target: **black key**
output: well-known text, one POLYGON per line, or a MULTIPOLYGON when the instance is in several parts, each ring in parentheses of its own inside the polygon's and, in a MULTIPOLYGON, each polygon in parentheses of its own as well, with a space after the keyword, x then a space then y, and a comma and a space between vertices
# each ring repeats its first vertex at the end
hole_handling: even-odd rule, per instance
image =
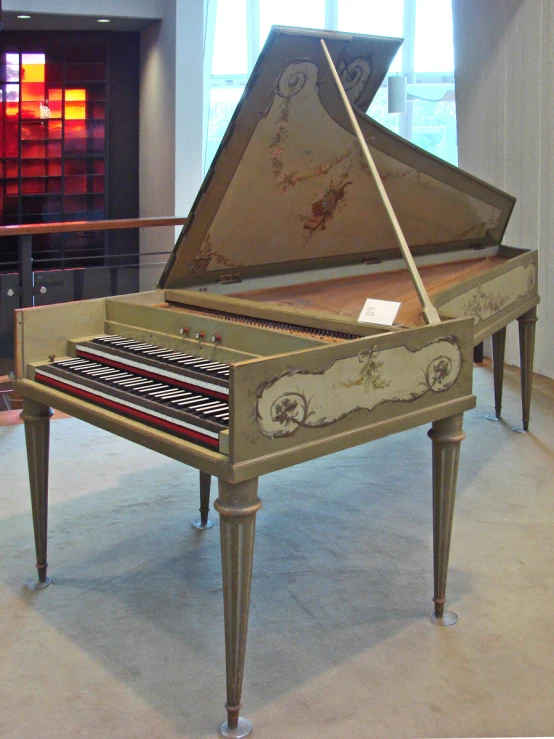
POLYGON ((154 384, 152 385, 146 386, 138 392, 144 393, 148 393, 159 388, 160 390, 165 387, 169 387, 163 383, 158 383, 155 381, 150 380, 150 382, 154 384))

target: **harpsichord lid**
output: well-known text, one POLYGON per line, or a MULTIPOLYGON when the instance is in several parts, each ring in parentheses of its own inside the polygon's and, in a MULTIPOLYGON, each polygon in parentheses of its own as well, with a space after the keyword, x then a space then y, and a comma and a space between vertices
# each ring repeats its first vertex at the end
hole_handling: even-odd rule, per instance
POLYGON ((342 33, 273 27, 161 279, 160 287, 173 288, 213 282, 230 273, 244 277, 362 261, 381 255, 398 255, 397 241, 339 95, 319 39, 325 41, 376 164, 401 227, 412 252, 500 243, 515 199, 422 150, 376 123, 363 113, 375 95, 402 40, 342 33))

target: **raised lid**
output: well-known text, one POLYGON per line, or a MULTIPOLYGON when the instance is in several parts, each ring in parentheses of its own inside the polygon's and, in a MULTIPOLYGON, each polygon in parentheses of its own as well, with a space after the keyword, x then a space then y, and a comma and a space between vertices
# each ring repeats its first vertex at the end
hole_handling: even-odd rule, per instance
POLYGON ((161 279, 160 287, 172 288, 212 282, 231 274, 242 278, 359 261, 383 254, 398 254, 397 241, 331 75, 319 41, 323 37, 343 83, 407 241, 413 251, 500 243, 515 199, 431 155, 385 129, 363 113, 375 95, 402 40, 398 39, 275 27, 270 34, 161 279))

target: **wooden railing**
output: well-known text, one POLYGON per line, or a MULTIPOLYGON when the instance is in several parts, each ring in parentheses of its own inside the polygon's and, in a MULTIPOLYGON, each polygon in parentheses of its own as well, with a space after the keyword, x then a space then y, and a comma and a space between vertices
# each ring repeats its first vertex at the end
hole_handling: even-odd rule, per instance
MULTIPOLYGON (((18 225, 0 227, 0 237, 17 237, 18 248, 17 269, 19 276, 19 307, 29 307, 33 305, 34 288, 33 281, 33 236, 47 234, 94 231, 107 231, 121 229, 130 229, 185 225, 187 217, 153 217, 151 218, 142 218, 120 219, 93 221, 80 221, 18 225)), ((149 254, 141 253, 137 258, 147 256, 149 254)), ((137 262, 137 267, 141 266, 137 262)))

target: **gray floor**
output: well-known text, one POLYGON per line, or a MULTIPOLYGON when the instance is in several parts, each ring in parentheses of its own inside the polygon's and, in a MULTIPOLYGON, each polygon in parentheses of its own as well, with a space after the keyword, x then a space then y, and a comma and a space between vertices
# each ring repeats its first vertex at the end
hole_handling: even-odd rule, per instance
MULTIPOLYGON (((448 589, 448 605, 460 615, 453 628, 434 627, 427 618, 432 606, 430 442, 421 428, 262 478, 259 491, 264 505, 258 517, 255 567, 242 712, 253 721, 257 739, 307 738, 539 736, 554 735, 554 598, 552 533, 554 521, 554 395, 552 381, 536 382, 530 435, 516 435, 509 429, 520 417, 518 374, 507 372, 503 424, 485 421, 492 399, 491 369, 480 367, 475 374, 478 408, 466 415, 448 589)), ((2 479, 0 509, 0 737, 12 738, 215 738, 225 695, 218 526, 200 534, 188 525, 198 510, 196 472, 75 420, 65 419, 52 422, 52 443, 49 563, 54 585, 39 594, 26 591, 21 584, 35 569, 22 425, 0 428, 2 479)))

